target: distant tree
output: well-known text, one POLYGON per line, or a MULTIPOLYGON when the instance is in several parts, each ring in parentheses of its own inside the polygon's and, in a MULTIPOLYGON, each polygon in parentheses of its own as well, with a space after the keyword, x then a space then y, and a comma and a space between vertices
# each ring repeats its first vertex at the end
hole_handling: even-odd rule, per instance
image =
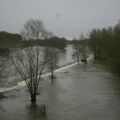
POLYGON ((55 35, 51 32, 46 31, 44 34, 44 38, 47 39, 49 39, 53 37, 55 35))
POLYGON ((16 34, 10 33, 3 31, 1 31, 0 34, 0 48, 5 49, 7 49, 11 47, 15 47, 20 43, 22 42, 22 38, 20 34, 16 34))
POLYGON ((67 43, 65 38, 61 38, 54 36, 50 37, 50 38, 46 40, 46 44, 47 42, 48 46, 55 47, 60 49, 64 49, 66 47, 67 43))
POLYGON ((85 42, 84 38, 82 33, 79 39, 80 40, 74 40, 73 43, 74 52, 73 53, 73 58, 76 59, 78 64, 80 63, 80 61, 87 63, 87 56, 88 58, 87 51, 88 53, 87 49, 86 40, 85 42))
POLYGON ((58 53, 56 49, 57 48, 48 47, 47 50, 47 63, 48 69, 49 69, 51 73, 51 79, 53 84, 53 80, 55 76, 54 75, 54 70, 56 69, 58 61, 58 53))
POLYGON ((47 32, 44 27, 43 22, 41 20, 37 20, 31 19, 27 21, 24 25, 24 27, 21 33, 23 37, 23 39, 28 39, 26 40, 33 39, 45 39, 46 35, 47 37, 47 32))
POLYGON ((80 56, 81 58, 80 53, 80 43, 77 39, 75 42, 74 40, 74 46, 73 47, 74 51, 72 56, 73 56, 74 59, 76 59, 78 64, 80 64, 80 56))
POLYGON ((106 61, 111 67, 112 65, 112 67, 115 71, 120 72, 120 54, 118 54, 118 51, 120 51, 120 21, 113 27, 106 28, 100 29, 96 29, 92 30, 89 37, 91 38, 89 39, 92 50, 93 51, 95 60, 98 60, 103 62, 106 61))
POLYGON ((80 44, 80 48, 78 49, 80 49, 80 53, 81 61, 87 63, 88 51, 88 46, 86 41, 83 35, 82 33, 79 39, 80 44))

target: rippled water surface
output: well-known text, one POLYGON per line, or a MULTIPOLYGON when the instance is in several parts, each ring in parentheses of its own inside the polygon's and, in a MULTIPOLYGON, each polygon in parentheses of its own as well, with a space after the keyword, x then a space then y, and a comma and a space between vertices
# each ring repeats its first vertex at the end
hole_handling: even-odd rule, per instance
POLYGON ((54 85, 51 85, 51 82, 48 76, 41 84, 42 88, 40 89, 41 93, 37 98, 37 103, 38 107, 33 107, 30 105, 29 96, 28 92, 27 92, 26 88, 23 88, 18 90, 14 90, 10 92, 6 93, 6 94, 8 98, 4 99, 0 101, 0 120, 120 120, 120 81, 118 76, 106 70, 103 66, 99 65, 92 64, 88 63, 90 64, 75 65, 75 66, 57 73, 56 74, 56 78, 54 81, 54 85), (44 103, 47 107, 47 112, 46 116, 41 116, 39 112, 39 106, 44 103))

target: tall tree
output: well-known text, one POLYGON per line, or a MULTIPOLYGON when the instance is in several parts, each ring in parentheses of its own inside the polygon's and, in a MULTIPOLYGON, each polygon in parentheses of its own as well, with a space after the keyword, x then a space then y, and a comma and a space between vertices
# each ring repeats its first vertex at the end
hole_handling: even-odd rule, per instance
POLYGON ((36 96, 38 92, 38 90, 39 84, 41 80, 41 76, 45 66, 46 62, 46 52, 45 52, 39 47, 27 47, 29 48, 25 48, 24 50, 20 52, 20 51, 13 53, 12 54, 11 59, 12 63, 22 79, 23 80, 24 80, 28 88, 31 98, 31 102, 36 102, 36 96))
POLYGON ((24 25, 24 27, 21 33, 23 37, 23 39, 28 39, 26 40, 33 39, 45 39, 46 35, 47 35, 47 31, 45 29, 42 21, 41 20, 37 20, 31 19, 27 21, 24 25))
POLYGON ((97 29, 93 30, 90 34, 90 44, 93 51, 95 60, 97 59, 104 62, 105 60, 107 64, 108 62, 111 67, 112 65, 112 68, 118 72, 120 72, 120 54, 118 54, 118 51, 120 51, 120 21, 113 27, 105 28, 101 29, 97 29))
MULTIPOLYGON (((33 46, 35 47, 28 47, 24 49, 20 52, 16 52, 11 54, 11 60, 15 68, 21 77, 25 82, 28 88, 31 98, 31 102, 36 102, 36 97, 38 90, 39 84, 41 80, 41 76, 45 66, 46 62, 47 55, 46 50, 44 50, 38 46, 33 46)), ((27 21, 24 26, 23 31, 25 39, 37 39, 42 38, 45 32, 45 28, 44 30, 43 23, 39 20, 32 20, 34 19, 27 21)))

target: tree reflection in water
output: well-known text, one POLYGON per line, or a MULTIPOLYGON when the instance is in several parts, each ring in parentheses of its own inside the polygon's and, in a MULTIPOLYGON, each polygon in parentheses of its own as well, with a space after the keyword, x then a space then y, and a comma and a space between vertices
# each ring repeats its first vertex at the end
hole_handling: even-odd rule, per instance
POLYGON ((28 114, 27 117, 28 115, 28 120, 41 120, 39 119, 43 120, 47 120, 47 109, 46 105, 38 105, 35 103, 31 103, 31 104, 27 106, 27 110, 28 114))

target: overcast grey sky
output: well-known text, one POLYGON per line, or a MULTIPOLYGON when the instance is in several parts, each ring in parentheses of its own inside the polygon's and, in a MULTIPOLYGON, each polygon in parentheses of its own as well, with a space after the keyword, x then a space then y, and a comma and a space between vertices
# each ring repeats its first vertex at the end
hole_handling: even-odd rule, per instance
POLYGON ((4 31, 21 33, 20 32, 23 26, 26 21, 32 18, 34 19, 38 19, 42 20, 45 26, 45 28, 52 32, 56 35, 63 37, 76 37, 78 36, 82 33, 80 32, 87 33, 94 28, 100 28, 105 27, 112 26, 116 24, 120 18, 120 0, 0 0, 0 31, 4 31))

